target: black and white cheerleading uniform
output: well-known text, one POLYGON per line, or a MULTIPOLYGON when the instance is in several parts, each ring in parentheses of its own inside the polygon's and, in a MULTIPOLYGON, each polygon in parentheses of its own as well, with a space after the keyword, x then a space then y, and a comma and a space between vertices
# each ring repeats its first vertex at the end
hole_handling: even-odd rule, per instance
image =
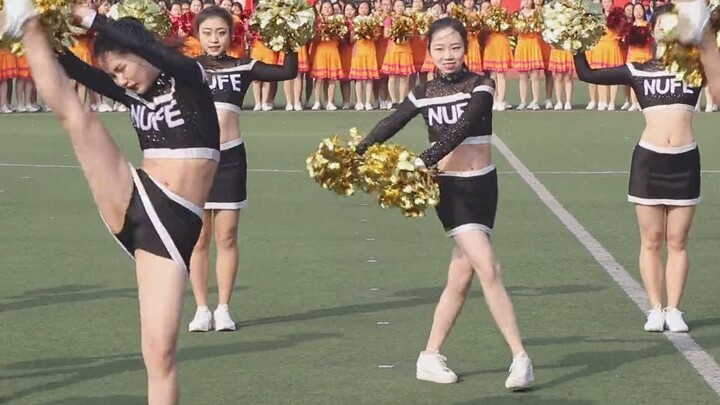
MULTIPOLYGON (((459 146, 463 144, 490 144, 492 132, 492 107, 494 98, 495 82, 487 77, 464 70, 451 75, 441 75, 431 81, 417 86, 392 114, 381 121, 358 146, 358 153, 364 153, 369 145, 385 142, 397 133, 414 117, 420 113, 426 124, 431 145, 419 157, 427 167, 433 166, 459 146)), ((440 192, 440 201, 435 210, 448 236, 454 236, 464 231, 477 230, 490 234, 494 225, 498 200, 498 181, 495 166, 491 164, 477 171, 457 172, 441 172, 438 181, 440 192)))
MULTIPOLYGON (((700 169, 700 154, 696 142, 678 147, 666 147, 654 145, 640 140, 633 151, 627 200, 635 204, 648 205, 690 206, 700 203, 701 174, 700 169)), ((630 63, 617 67, 602 69, 591 69, 584 54, 575 55, 575 65, 579 79, 586 82, 602 85, 628 85, 632 87, 644 112, 662 109, 694 111, 702 88, 689 86, 667 70, 659 61, 651 61, 644 63, 630 63)))
MULTIPOLYGON (((229 111, 240 115, 244 98, 250 84, 256 80, 266 82, 283 81, 293 79, 297 76, 298 61, 296 53, 287 53, 283 66, 271 65, 248 58, 238 59, 223 54, 216 57, 206 55, 197 59, 206 70, 216 109, 229 111)), ((246 150, 242 137, 219 145, 221 153, 219 164, 208 199, 205 205, 205 209, 219 210, 238 210, 247 206, 247 161, 246 150)))
MULTIPOLYGON (((59 61, 70 77, 93 91, 119 102, 129 108, 132 122, 145 158, 219 160, 219 127, 211 93, 207 84, 205 71, 199 63, 156 43, 143 42, 133 33, 134 27, 123 21, 112 21, 99 14, 94 18, 91 28, 110 37, 159 69, 161 73, 157 81, 146 94, 140 95, 120 87, 104 72, 84 63, 67 50, 58 54, 59 61)), ((179 268, 188 271, 190 258, 202 227, 202 209, 169 190, 142 170, 129 165, 135 186, 126 213, 123 229, 114 237, 132 257, 137 248, 153 254, 173 260, 179 268)))

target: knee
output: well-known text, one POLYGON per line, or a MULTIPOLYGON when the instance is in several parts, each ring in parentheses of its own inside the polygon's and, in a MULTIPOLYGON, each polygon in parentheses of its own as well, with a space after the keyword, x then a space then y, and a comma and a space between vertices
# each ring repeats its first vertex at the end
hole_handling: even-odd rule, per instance
POLYGON ((218 250, 228 250, 237 249, 237 228, 233 227, 229 229, 217 229, 215 237, 216 241, 216 245, 218 250))
POLYGON ((492 286, 501 281, 501 274, 499 262, 486 265, 478 266, 475 270, 482 286, 485 288, 492 286))
POLYGON ((660 230, 644 230, 641 235, 641 245, 643 249, 655 252, 659 252, 661 250, 663 243, 663 232, 660 230))
POLYGON ((687 235, 683 233, 676 233, 668 232, 667 237, 667 247, 668 251, 679 252, 683 251, 687 249, 687 235))
POLYGON ((449 278, 445 288, 446 291, 456 296, 466 296, 471 286, 472 282, 472 272, 469 272, 460 276, 456 276, 449 278))
POLYGON ((175 354, 176 349, 174 344, 162 339, 151 337, 143 337, 142 344, 142 349, 143 357, 147 370, 149 376, 163 376, 171 373, 174 368, 176 363, 175 354))

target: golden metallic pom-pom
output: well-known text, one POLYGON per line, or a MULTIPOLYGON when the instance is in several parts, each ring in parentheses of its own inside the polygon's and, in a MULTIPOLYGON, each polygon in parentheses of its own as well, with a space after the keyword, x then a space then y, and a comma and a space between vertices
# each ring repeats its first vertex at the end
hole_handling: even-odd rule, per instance
MULTIPOLYGON (((87 33, 85 29, 74 24, 71 11, 71 7, 74 2, 73 0, 36 0, 36 11, 38 14, 41 22, 47 32, 49 41, 52 47, 59 50, 63 47, 71 47, 75 45, 76 41, 74 36, 87 33)), ((10 38, 0 38, 0 43, 4 45, 9 45, 11 52, 18 56, 24 53, 20 39, 10 38)), ((0 10, 3 6, 0 2, 0 10)))
POLYGON ((274 51, 282 51, 287 52, 296 51, 312 39, 314 33, 315 15, 311 6, 303 0, 260 0, 250 22, 250 28, 252 32, 259 33, 263 41, 274 51))
POLYGON ((111 18, 116 19, 127 17, 131 17, 141 21, 147 30, 156 34, 161 38, 167 38, 171 35, 172 24, 168 14, 165 10, 163 10, 154 0, 125 0, 112 10, 111 18))
POLYGON ((341 196, 346 197, 354 194, 356 181, 355 172, 355 160, 359 158, 355 151, 354 145, 350 144, 343 144, 338 135, 334 135, 333 137, 324 139, 320 144, 317 151, 310 155, 306 160, 306 167, 311 178, 312 178, 325 189, 329 189, 341 196))
POLYGON ((423 217, 427 209, 437 205, 440 197, 439 188, 434 176, 434 171, 426 168, 416 168, 414 163, 417 156, 406 148, 399 145, 382 144, 369 147, 362 159, 357 170, 361 188, 368 193, 376 195, 379 204, 384 208, 394 207, 400 209, 403 214, 408 217, 423 217))

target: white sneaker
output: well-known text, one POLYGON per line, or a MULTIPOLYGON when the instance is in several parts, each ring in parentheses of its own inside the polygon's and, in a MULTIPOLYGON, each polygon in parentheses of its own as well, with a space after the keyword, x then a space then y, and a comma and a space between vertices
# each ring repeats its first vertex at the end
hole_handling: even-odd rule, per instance
POLYGON ((499 102, 497 106, 497 111, 504 111, 508 108, 509 108, 507 103, 505 102, 499 102))
POLYGON ((1 108, 0 107, 0 112, 4 114, 8 114, 13 112, 12 109, 8 108, 10 107, 6 105, 1 108))
POLYGON ((663 310, 665 317, 665 323, 667 327, 670 332, 688 332, 689 328, 683 319, 682 312, 675 308, 668 307, 663 310))
POLYGON ((416 379, 443 384, 455 383, 458 379, 457 375, 448 368, 446 363, 447 358, 437 353, 431 353, 423 351, 419 356, 416 363, 416 379))
POLYGON ((337 110, 337 108, 332 102, 328 102, 330 103, 327 103, 326 108, 327 111, 333 111, 337 110))
POLYGON ((213 330, 213 320, 211 312, 207 306, 202 306, 197 308, 195 315, 193 319, 189 325, 189 332, 207 332, 213 330))
POLYGON ((629 113, 630 112, 638 111, 639 109, 639 105, 635 104, 632 104, 628 109, 629 113))
POLYGON ((647 320, 644 326, 644 330, 648 332, 663 332, 665 327, 665 314, 659 306, 647 311, 647 320))
POLYGON ((534 379, 532 362, 528 355, 524 352, 514 358, 509 370, 510 374, 506 380, 505 384, 506 388, 515 391, 525 390, 525 389, 529 388, 534 379))
POLYGON ((527 108, 534 111, 540 110, 540 107, 538 103, 533 101, 533 102, 530 103, 527 108))
POLYGON ((315 102, 312 106, 311 110, 319 110, 321 106, 320 102, 315 102))
POLYGON ((374 109, 371 103, 367 102, 369 103, 365 103, 364 109, 367 111, 370 111, 374 109))
POLYGON ((554 108, 553 105, 552 101, 549 99, 547 99, 545 103, 545 109, 549 110, 554 108))
POLYGON ((364 104, 359 102, 355 104, 355 110, 358 111, 363 111, 365 106, 364 105, 364 104))
POLYGON ((629 109, 631 105, 628 101, 625 101, 621 107, 620 109, 624 111, 629 109))
POLYGON ((526 109, 527 107, 526 103, 525 102, 521 102, 516 108, 516 110, 521 111, 526 109))
POLYGON ((558 111, 563 109, 563 106, 562 102, 557 102, 554 106, 554 110, 558 111))
POLYGON ((261 106, 263 112, 264 111, 272 111, 274 109, 274 105, 270 103, 266 103, 261 106))
POLYGON ((570 102, 566 102, 564 106, 564 110, 568 111, 573 109, 571 108, 573 108, 571 103, 570 102))
POLYGON ((260 103, 257 104, 256 103, 253 109, 253 111, 261 111, 263 107, 264 106, 260 103))
POLYGON ((102 102, 104 103, 99 104, 98 109, 98 111, 102 113, 111 112, 113 111, 113 108, 108 105, 109 104, 102 102))
POLYGON ((286 111, 293 111, 294 109, 294 105, 290 103, 287 103, 286 107, 285 108, 286 111))
POLYGON ((597 105, 596 103, 591 101, 588 105, 587 104, 586 110, 592 110, 596 109, 597 105))
POLYGON ((294 106, 294 110, 297 111, 302 111, 303 109, 303 107, 301 103, 296 103, 294 106))
POLYGON ((216 331, 236 331, 236 325, 231 316, 227 305, 218 305, 213 315, 214 318, 215 328, 216 331))
POLYGON ((605 103, 599 102, 597 105, 597 110, 600 111, 605 111, 608 107, 607 103, 605 103))
POLYGON ((607 111, 615 111, 616 107, 615 108, 615 104, 608 104, 607 109, 607 111))

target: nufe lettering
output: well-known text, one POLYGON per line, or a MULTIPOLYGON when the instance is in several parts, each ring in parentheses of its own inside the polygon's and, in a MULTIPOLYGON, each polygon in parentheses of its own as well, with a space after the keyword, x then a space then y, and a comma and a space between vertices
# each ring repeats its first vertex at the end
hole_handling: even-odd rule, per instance
POLYGON ((430 126, 441 124, 455 124, 463 113, 465 108, 468 104, 468 102, 453 104, 454 105, 431 107, 428 111, 428 122, 430 126))
POLYGON ((160 106, 155 110, 153 110, 144 105, 132 105, 131 110, 131 118, 135 127, 141 130, 146 131, 152 130, 159 131, 160 123, 164 122, 168 128, 174 128, 183 125, 185 122, 181 115, 181 112, 176 109, 177 104, 177 100, 173 100, 167 104, 160 106))
POLYGON ((668 78, 657 78, 645 79, 643 83, 644 94, 647 96, 656 95, 676 94, 678 89, 682 89, 682 93, 687 94, 693 94, 693 91, 682 81, 675 78, 666 77, 668 78))

